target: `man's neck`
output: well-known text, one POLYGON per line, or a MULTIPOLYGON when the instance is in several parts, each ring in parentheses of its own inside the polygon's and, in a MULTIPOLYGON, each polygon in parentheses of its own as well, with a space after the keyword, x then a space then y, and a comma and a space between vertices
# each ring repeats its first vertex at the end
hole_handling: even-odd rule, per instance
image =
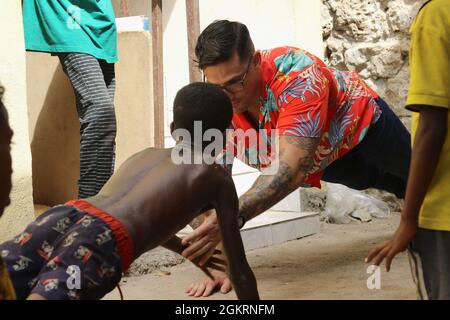
POLYGON ((258 90, 253 99, 253 103, 251 103, 247 110, 248 115, 251 116, 252 120, 257 124, 259 123, 260 113, 261 99, 260 101, 261 97, 262 91, 261 93, 262 88, 261 87, 262 80, 261 78, 259 79, 260 85, 258 86, 258 90))
POLYGON ((259 117, 260 113, 259 108, 259 104, 257 104, 254 106, 249 108, 246 112, 247 112, 247 116, 250 117, 251 122, 255 125, 253 126, 258 126, 259 122, 259 117))

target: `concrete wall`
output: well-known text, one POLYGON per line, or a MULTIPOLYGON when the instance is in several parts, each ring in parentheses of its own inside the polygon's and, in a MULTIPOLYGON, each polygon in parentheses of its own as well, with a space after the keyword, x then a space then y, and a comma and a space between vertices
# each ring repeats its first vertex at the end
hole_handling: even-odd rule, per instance
MULTIPOLYGON (((49 206, 62 203, 77 196, 77 182, 79 175, 79 123, 76 111, 74 94, 70 84, 59 63, 58 58, 45 53, 27 52, 27 59, 28 105, 30 120, 29 128, 33 163, 33 176, 34 198, 35 203, 49 206)), ((119 33, 118 39, 119 61, 116 65, 116 79, 117 83, 115 101, 118 131, 116 152, 116 169, 128 157, 138 151, 153 144, 153 116, 151 52, 151 38, 148 32, 119 33)))
POLYGON ((14 0, 3 0, 0 12, 0 50, 1 54, 0 61, 0 83, 7 89, 4 98, 4 103, 9 113, 10 125, 14 131, 13 144, 11 148, 13 163, 13 188, 10 196, 12 204, 7 208, 4 215, 0 220, 0 242, 12 237, 19 232, 34 218, 33 213, 31 170, 31 159, 28 130, 25 59, 25 52, 23 38, 21 7, 20 1, 14 0))
POLYGON ((319 0, 279 0, 275 2, 272 0, 218 0, 214 1, 204 0, 200 0, 200 5, 201 11, 200 22, 202 31, 209 24, 215 20, 220 19, 236 20, 244 23, 248 27, 253 40, 257 49, 264 49, 279 46, 289 45, 301 47, 319 56, 322 56, 322 43, 320 15, 321 3, 319 0))
POLYGON ((77 183, 79 167, 79 124, 74 102, 75 98, 70 84, 59 63, 58 58, 46 53, 27 52, 27 72, 28 94, 29 129, 33 168, 33 190, 35 203, 50 206, 67 201, 77 195, 77 183))
POLYGON ((152 90, 153 86, 152 59, 152 42, 150 32, 124 32, 119 34, 118 40, 119 60, 116 71, 117 86, 115 104, 116 104, 118 128, 117 144, 116 169, 131 155, 148 147, 154 146, 154 130, 153 97, 152 90))

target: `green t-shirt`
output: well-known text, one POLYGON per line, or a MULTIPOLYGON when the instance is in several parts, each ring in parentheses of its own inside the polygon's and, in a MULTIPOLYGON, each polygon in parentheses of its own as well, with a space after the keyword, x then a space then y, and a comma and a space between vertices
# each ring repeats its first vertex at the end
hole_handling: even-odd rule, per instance
POLYGON ((23 18, 26 49, 30 51, 38 51, 55 53, 64 52, 76 52, 89 54, 99 59, 105 60, 109 63, 117 62, 117 36, 114 11, 110 0, 23 0, 23 18))

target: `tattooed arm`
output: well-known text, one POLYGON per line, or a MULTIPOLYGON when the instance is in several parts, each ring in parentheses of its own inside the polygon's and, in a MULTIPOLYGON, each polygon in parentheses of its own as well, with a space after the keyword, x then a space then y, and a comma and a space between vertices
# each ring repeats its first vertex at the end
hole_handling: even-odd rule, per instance
POLYGON ((308 173, 313 167, 313 160, 315 151, 319 142, 319 138, 312 138, 285 136, 281 136, 279 143, 279 157, 271 166, 278 166, 278 169, 274 175, 266 175, 262 174, 248 191, 239 198, 239 215, 246 221, 247 221, 262 213, 277 203, 293 191, 302 185, 308 173))

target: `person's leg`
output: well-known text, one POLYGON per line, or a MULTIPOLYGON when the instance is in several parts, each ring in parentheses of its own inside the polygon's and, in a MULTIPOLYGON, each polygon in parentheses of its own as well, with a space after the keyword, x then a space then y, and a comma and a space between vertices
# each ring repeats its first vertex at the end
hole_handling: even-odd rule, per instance
POLYGON ((386 191, 394 194, 400 198, 404 198, 404 192, 406 189, 406 181, 394 175, 384 171, 369 161, 364 157, 358 154, 348 154, 348 157, 344 157, 335 161, 330 165, 327 168, 322 178, 323 181, 342 184, 350 188, 358 190, 364 190, 370 188, 374 188, 386 191))
MULTIPOLYGON (((58 55, 64 70, 68 76, 75 92, 77 103, 77 109, 80 121, 80 163, 79 198, 85 198, 96 195, 113 173, 115 154, 116 120, 113 100, 105 79, 99 60, 92 56, 86 54, 76 53, 67 53, 58 55)), ((110 81, 109 84, 114 83, 116 81, 110 81)))
POLYGON ((363 141, 343 157, 335 161, 326 168, 324 175, 322 179, 328 182, 341 183, 351 188, 360 190, 370 188, 375 188, 393 193, 400 198, 404 198, 406 187, 411 153, 410 134, 398 118, 383 100, 379 99, 378 102, 382 109, 382 113, 378 121, 369 130, 367 135, 363 141))
POLYGON ((115 63, 107 63, 107 62, 103 60, 99 60, 100 66, 102 70, 104 78, 105 83, 107 87, 110 97, 114 104, 115 91, 116 87, 115 67, 115 63))
POLYGON ((437 231, 418 228, 417 234, 408 251, 409 258, 413 277, 418 289, 418 295, 420 299, 443 300, 450 300, 450 232, 446 231, 437 231))
MULTIPOLYGON (((102 71, 104 76, 104 80, 110 96, 111 100, 114 106, 114 104, 116 85, 115 68, 115 64, 113 63, 107 63, 107 62, 103 60, 99 60, 102 71)), ((112 163, 112 173, 114 172, 115 162, 115 155, 116 145, 114 140, 114 147, 112 163)))
POLYGON ((323 181, 342 184, 350 188, 358 190, 363 190, 372 186, 380 173, 378 169, 374 166, 369 164, 366 160, 357 153, 353 152, 349 152, 349 153, 331 163, 326 169, 322 179, 323 181))
POLYGON ((378 97, 377 102, 382 109, 382 113, 379 119, 369 131, 367 135, 360 144, 358 152, 364 158, 379 169, 381 174, 373 187, 391 192, 400 198, 404 198, 406 190, 411 156, 411 135, 401 121, 382 99, 378 97))

